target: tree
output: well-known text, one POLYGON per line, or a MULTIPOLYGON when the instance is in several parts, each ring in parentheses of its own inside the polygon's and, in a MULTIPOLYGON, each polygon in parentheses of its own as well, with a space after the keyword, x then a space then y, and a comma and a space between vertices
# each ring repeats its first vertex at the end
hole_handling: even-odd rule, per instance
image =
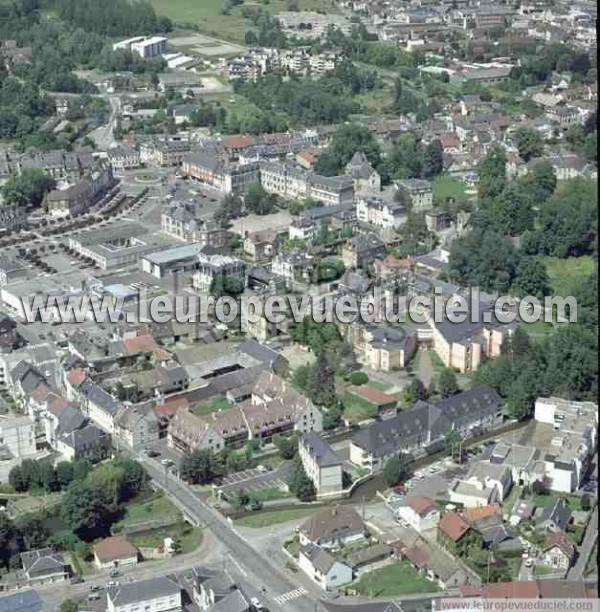
POLYGON ((520 182, 531 201, 534 206, 543 206, 547 200, 554 193, 557 183, 555 172, 550 162, 546 160, 541 160, 535 164, 534 168, 523 177, 520 182))
POLYGON ((514 135, 516 145, 520 156, 526 163, 533 158, 540 157, 544 151, 544 145, 541 133, 532 128, 524 127, 518 127, 514 135))
POLYGON ((14 540, 16 533, 12 522, 6 514, 5 512, 0 512, 0 563, 6 567, 8 566, 9 559, 14 552, 14 540))
POLYGON ((244 202, 247 210, 255 214, 264 215, 271 213, 276 207, 276 196, 267 193, 260 183, 251 183, 246 189, 244 197, 244 202))
POLYGON ((405 389, 403 393, 403 401, 407 406, 411 406, 418 401, 427 399, 427 391, 422 382, 418 378, 414 378, 411 382, 405 389))
POLYGON ((425 178, 431 179, 441 174, 443 170, 443 145, 439 139, 435 139, 424 148, 424 164, 423 173, 425 178))
POLYGON ((384 467, 383 474, 385 480, 389 486, 393 486, 405 481, 410 474, 410 469, 411 457, 406 454, 402 453, 395 457, 391 457, 386 463, 384 467))
POLYGON ((318 354, 316 362, 310 368, 307 380, 306 391, 307 395, 316 405, 321 406, 330 407, 334 405, 336 401, 334 370, 330 367, 326 353, 323 351, 318 354))
POLYGON ((182 479, 192 484, 208 484, 223 473, 223 468, 222 464, 211 449, 199 449, 187 454, 182 458, 180 465, 180 473, 182 479))
POLYGON ((369 382, 369 378, 367 374, 358 370, 357 372, 352 372, 350 376, 350 380, 351 384, 359 386, 367 384, 369 382))
POLYGON ((115 515, 116 509, 110 497, 111 492, 105 490, 102 486, 89 483, 85 481, 74 481, 63 494, 60 515, 61 519, 65 526, 81 538, 85 540, 93 539, 97 537, 104 537, 108 535, 110 526, 115 515))
POLYGON ((56 466, 56 473, 59 484, 61 488, 66 488, 74 479, 74 466, 72 462, 68 461, 60 461, 56 466))
POLYGON ((9 472, 8 481, 10 485, 15 491, 20 492, 24 492, 28 490, 30 485, 30 481, 24 477, 23 471, 20 465, 14 465, 9 472))
POLYGON ((518 297, 534 296, 541 299, 550 292, 550 283, 545 264, 539 257, 531 256, 523 256, 517 266, 516 275, 511 290, 518 297))
POLYGON ((297 389, 301 391, 305 391, 308 383, 309 370, 310 370, 309 366, 300 366, 295 369, 292 375, 292 383, 297 389))
POLYGON ((26 168, 17 175, 12 175, 1 189, 0 192, 8 204, 16 204, 20 206, 38 207, 41 203, 45 194, 55 188, 55 181, 41 170, 32 168, 26 168))
POLYGON ((301 460, 299 456, 297 456, 294 461, 291 477, 289 484, 290 491, 301 501, 305 502, 312 501, 316 498, 316 491, 313 482, 307 475, 305 471, 301 460))
POLYGON ((458 430, 453 428, 448 431, 445 436, 445 448, 447 452, 449 452, 452 459, 458 459, 460 462, 461 456, 461 449, 460 444, 462 440, 461 436, 458 430))
POLYGON ((355 124, 347 124, 339 127, 333 137, 327 153, 321 156, 315 166, 315 172, 325 172, 329 175, 340 174, 357 151, 363 152, 370 164, 376 168, 381 163, 381 155, 380 148, 372 133, 366 126, 355 124))
POLYGON ((339 424, 341 418, 343 414, 343 407, 339 401, 333 406, 326 411, 323 416, 323 430, 328 431, 335 429, 339 424))
POLYGON ((297 452, 298 446, 298 436, 294 435, 295 436, 286 437, 279 435, 275 435, 273 438, 273 444, 277 447, 280 457, 285 460, 289 460, 294 458, 297 452))
POLYGON ((592 500, 590 495, 586 493, 581 496, 580 502, 581 510, 583 511, 587 511, 591 510, 592 506, 592 500))
POLYGON ((479 176, 478 191, 480 199, 487 198, 493 198, 497 196, 504 190, 506 183, 506 153, 504 148, 499 145, 493 145, 490 150, 480 165, 479 170, 479 176))
POLYGON ((443 398, 447 398, 458 393, 459 389, 455 372, 450 368, 445 368, 439 373, 437 384, 440 394, 443 398))

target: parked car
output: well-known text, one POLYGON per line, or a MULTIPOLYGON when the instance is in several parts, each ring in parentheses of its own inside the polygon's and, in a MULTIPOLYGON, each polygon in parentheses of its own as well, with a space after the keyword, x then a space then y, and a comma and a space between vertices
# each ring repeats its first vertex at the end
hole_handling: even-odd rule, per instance
POLYGON ((160 456, 160 452, 156 450, 152 449, 149 449, 147 452, 147 456, 152 458, 160 456))
POLYGON ((72 576, 70 579, 70 584, 79 584, 84 582, 84 580, 82 577, 78 576, 72 576))
POLYGON ((106 583, 106 588, 111 588, 118 587, 120 583, 117 581, 111 580, 106 583))
POLYGON ((261 610, 263 606, 262 605, 258 598, 254 597, 252 598, 251 598, 250 602, 253 608, 257 610, 261 610))
POLYGON ((120 575, 120 571, 116 568, 110 570, 109 575, 111 577, 116 577, 120 575))

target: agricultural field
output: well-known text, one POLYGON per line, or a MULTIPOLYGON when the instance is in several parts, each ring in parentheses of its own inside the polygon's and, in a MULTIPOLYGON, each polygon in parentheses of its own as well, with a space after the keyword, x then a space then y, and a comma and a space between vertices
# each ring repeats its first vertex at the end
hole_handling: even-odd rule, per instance
POLYGON ((589 276, 595 272, 596 265, 591 256, 583 256, 581 257, 573 257, 565 259, 561 259, 549 257, 544 258, 545 263, 553 294, 566 297, 573 294, 573 290, 578 284, 582 277, 589 276))
MULTIPOLYGON (((252 27, 251 22, 242 15, 243 8, 254 7, 272 15, 286 10, 286 0, 272 0, 267 4, 260 2, 247 1, 231 10, 229 15, 222 15, 223 0, 150 0, 158 15, 165 15, 178 25, 196 27, 202 32, 236 42, 243 42, 246 31, 252 27)), ((336 10, 323 0, 299 0, 299 6, 301 10, 325 9, 329 12, 336 10)))

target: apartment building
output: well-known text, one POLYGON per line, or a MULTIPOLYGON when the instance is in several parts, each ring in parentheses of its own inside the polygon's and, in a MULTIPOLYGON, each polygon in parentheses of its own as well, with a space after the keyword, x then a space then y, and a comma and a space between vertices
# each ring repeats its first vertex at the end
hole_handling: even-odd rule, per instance
POLYGON ((359 222, 367 223, 383 229, 397 229, 405 222, 407 213, 406 208, 399 204, 394 202, 388 202, 376 196, 362 195, 357 198, 356 205, 356 215, 359 222))
POLYGON ((159 36, 155 36, 147 38, 130 43, 130 47, 131 51, 139 55, 143 59, 149 59, 164 54, 167 50, 167 38, 159 36))
POLYGON ((328 443, 324 441, 317 432, 309 432, 302 435, 299 442, 298 453, 306 473, 313 483, 318 497, 338 494, 342 489, 342 462, 335 454, 328 443))
POLYGON ((243 287, 245 280, 245 274, 246 266, 244 261, 232 256, 220 255, 207 255, 203 253, 199 253, 197 257, 197 269, 192 278, 192 285, 195 290, 202 292, 209 292, 214 280, 219 277, 239 280, 243 287))
POLYGON ((201 205, 193 201, 172 201, 163 208, 161 215, 161 231, 170 236, 186 242, 197 243, 203 247, 208 246, 218 248, 225 247, 231 237, 231 232, 222 228, 215 222, 201 217, 201 205))
POLYGON ((260 178, 258 162, 236 163, 228 161, 223 152, 217 149, 206 149, 187 154, 182 160, 182 170, 185 175, 222 193, 227 194, 237 191, 244 191, 248 184, 259 182, 260 178))
POLYGON ((420 179, 404 179, 397 182, 397 188, 407 200, 412 211, 417 212, 430 209, 433 205, 433 193, 431 183, 428 181, 420 179))
POLYGON ((133 612, 137 610, 152 612, 181 612, 182 608, 181 587, 173 580, 167 577, 159 577, 141 581, 124 583, 107 589, 106 597, 107 603, 106 612, 133 612))

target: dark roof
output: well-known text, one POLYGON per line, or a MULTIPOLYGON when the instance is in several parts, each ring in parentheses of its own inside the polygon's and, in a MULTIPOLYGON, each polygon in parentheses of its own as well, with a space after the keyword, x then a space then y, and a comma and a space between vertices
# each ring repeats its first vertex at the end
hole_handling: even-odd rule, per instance
POLYGON ((348 535, 367 532, 365 525, 359 514, 351 506, 343 505, 345 506, 329 507, 325 508, 312 516, 300 527, 300 531, 313 543, 317 543, 328 540, 342 538, 348 535))
POLYGON ((322 439, 318 433, 314 432, 307 432, 302 437, 302 444, 308 448, 309 452, 315 459, 317 464, 321 467, 328 466, 341 465, 341 461, 335 454, 329 445, 322 439))
POLYGON ((68 434, 83 427, 88 421, 87 417, 79 410, 71 406, 67 406, 58 416, 58 422, 57 435, 68 434))
POLYGON ((247 339, 240 344, 237 348, 237 352, 244 353, 257 360, 263 364, 272 367, 278 362, 282 362, 287 363, 287 360, 279 353, 273 349, 253 339, 247 339))
POLYGON ((536 522, 538 524, 542 524, 547 521, 551 521, 558 527, 563 530, 565 530, 573 514, 563 498, 558 498, 549 505, 545 507, 536 522))
POLYGON ((56 552, 50 548, 45 548, 21 553, 21 560, 25 573, 33 573, 36 575, 54 573, 58 571, 63 571, 65 564, 62 553, 56 552))
POLYGON ((90 423, 69 433, 65 433, 60 436, 61 441, 72 448, 76 451, 80 449, 88 448, 91 446, 100 446, 103 444, 108 444, 108 435, 103 430, 90 423))
POLYGON ((80 386, 81 393, 91 402, 104 409, 110 414, 115 415, 120 408, 120 403, 101 387, 89 379, 86 379, 80 386))
POLYGON ((512 540, 516 538, 515 530, 510 526, 499 525, 480 530, 484 543, 487 545, 499 544, 508 540, 512 540))
POLYGON ((314 568, 323 573, 327 573, 335 563, 336 559, 328 552, 319 546, 314 544, 309 544, 300 548, 300 553, 309 559, 314 568))
POLYGON ((453 396, 447 398, 435 404, 445 418, 446 418, 457 428, 465 425, 472 420, 472 416, 476 415, 478 419, 492 416, 498 413, 502 406, 502 400, 496 391, 487 385, 483 385, 470 390, 464 391, 453 396))
POLYGON ((43 612, 43 603, 38 593, 32 589, 24 592, 16 593, 11 595, 0 597, 0 612, 43 612))

